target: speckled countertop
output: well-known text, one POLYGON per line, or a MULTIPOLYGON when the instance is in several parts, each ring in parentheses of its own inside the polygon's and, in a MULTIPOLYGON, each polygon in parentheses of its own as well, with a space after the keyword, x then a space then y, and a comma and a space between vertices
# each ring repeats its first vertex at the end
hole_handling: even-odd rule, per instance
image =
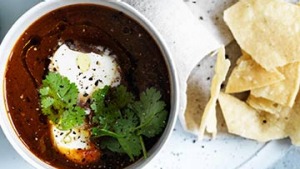
MULTIPOLYGON (((239 151, 235 148, 246 146, 252 146, 254 151, 258 147, 264 147, 264 144, 255 143, 239 138, 220 138, 215 140, 213 145, 211 140, 199 141, 194 136, 184 132, 179 123, 177 123, 175 128, 174 128, 170 143, 164 148, 161 154, 161 158, 157 158, 146 168, 179 168, 177 169, 186 168, 210 168, 211 163, 204 160, 215 158, 218 163, 214 168, 239 168, 239 166, 235 166, 229 159, 236 159, 237 157, 232 153, 226 154, 226 152, 235 151, 239 151), (230 143, 227 147, 214 146, 217 144, 222 145, 231 139, 235 139, 242 144, 231 147, 230 143), (206 151, 211 153, 203 155, 206 151), (197 157, 200 153, 202 158, 197 157), (175 146, 180 144, 182 146, 175 146)), ((26 0, 26 4, 23 0, 0 0, 0 40, 2 39, 11 25, 17 18, 19 16, 32 6, 41 0, 26 0)), ((0 156, 1 168, 11 169, 16 168, 31 169, 32 167, 23 160, 13 149, 4 136, 0 129, 0 156)), ((264 162, 268 160, 268 156, 270 157, 274 154, 269 154, 264 159, 260 159, 265 164, 258 168, 281 169, 285 168, 292 169, 300 168, 300 148, 292 147, 291 146, 285 155, 282 151, 283 157, 278 160, 268 163, 264 162)), ((189 7, 200 21, 207 20, 206 16, 198 11, 199 5, 198 1, 188 0, 183 0, 189 7)), ((245 152, 244 154, 240 154, 238 158, 247 160, 247 153, 251 154, 252 152, 245 152)), ((289 141, 283 140, 281 144, 289 144, 289 141)), ((225 38, 224 42, 226 43, 227 39, 225 38)), ((217 15, 214 19, 218 19, 217 15)))

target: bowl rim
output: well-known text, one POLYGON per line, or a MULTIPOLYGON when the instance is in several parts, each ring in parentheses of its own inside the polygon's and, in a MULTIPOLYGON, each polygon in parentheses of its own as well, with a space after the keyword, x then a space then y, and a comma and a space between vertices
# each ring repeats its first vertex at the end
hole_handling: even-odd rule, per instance
POLYGON ((178 74, 171 54, 165 42, 160 34, 150 21, 139 12, 131 6, 124 2, 118 1, 87 0, 73 0, 65 1, 53 0, 51 1, 41 2, 30 9, 17 20, 13 25, 4 38, 0 47, 0 66, 0 77, 0 90, 0 125, 6 137, 15 150, 30 164, 36 168, 54 168, 54 167, 34 155, 26 146, 25 142, 20 137, 14 126, 6 107, 7 107, 5 96, 6 96, 5 89, 5 81, 6 65, 9 60, 11 52, 19 38, 29 26, 44 15, 59 8, 71 5, 80 4, 92 4, 105 6, 122 12, 139 23, 152 37, 161 50, 165 61, 168 68, 171 88, 171 108, 167 125, 162 135, 156 144, 148 151, 149 157, 145 159, 142 158, 126 168, 141 168, 148 164, 158 153, 163 147, 169 139, 176 122, 179 109, 179 102, 180 98, 178 74))

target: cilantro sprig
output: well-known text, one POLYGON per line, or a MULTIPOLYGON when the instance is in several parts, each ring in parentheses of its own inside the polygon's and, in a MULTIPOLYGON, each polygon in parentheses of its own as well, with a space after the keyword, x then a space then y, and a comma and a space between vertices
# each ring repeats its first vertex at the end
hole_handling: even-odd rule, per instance
MULTIPOLYGON (((135 99, 134 95, 124 86, 121 85, 117 87, 104 86, 104 88, 96 90, 92 96, 90 108, 93 110, 93 115, 91 123, 93 127, 91 128, 92 136, 97 138, 102 137, 100 144, 101 148, 105 148, 118 153, 125 153, 133 160, 143 154, 146 159, 147 153, 144 141, 145 137, 150 138, 157 136, 162 132, 166 124, 168 113, 165 109, 166 105, 164 101, 162 101, 160 92, 154 88, 149 88, 140 94, 139 99, 135 99)), ((56 73, 50 72, 43 81, 43 83, 39 91, 41 103, 42 113, 48 117, 60 130, 68 130, 83 124, 86 117, 84 109, 77 105, 79 92, 75 84, 70 82, 67 78, 56 73)))
POLYGON ((43 81, 42 86, 39 91, 41 101, 42 113, 48 117, 59 129, 64 130, 68 130, 80 125, 83 124, 85 117, 85 111, 81 107, 77 106, 77 100, 79 92, 75 84, 70 82, 67 78, 60 75, 56 73, 50 72, 43 81))
POLYGON ((91 107, 95 114, 93 122, 94 122, 95 127, 92 128, 92 133, 94 137, 107 137, 101 141, 101 147, 106 148, 114 152, 122 153, 126 153, 132 161, 142 153, 146 159, 147 154, 144 142, 144 137, 151 138, 161 133, 166 125, 166 119, 168 114, 165 108, 166 104, 162 101, 160 92, 154 88, 149 88, 141 94, 139 100, 135 100, 132 93, 128 92, 126 88, 122 85, 115 88, 111 88, 107 86, 102 89, 97 90, 92 96, 92 103, 91 107))

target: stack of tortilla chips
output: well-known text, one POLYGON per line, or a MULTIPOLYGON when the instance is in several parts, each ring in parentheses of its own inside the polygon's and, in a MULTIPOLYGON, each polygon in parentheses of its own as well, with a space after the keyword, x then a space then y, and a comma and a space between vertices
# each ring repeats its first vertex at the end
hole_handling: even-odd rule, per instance
MULTIPOLYGON (((282 0, 241 0, 224 12, 224 19, 242 50, 242 56, 238 59, 237 63, 229 77, 228 82, 226 86, 225 93, 220 92, 220 88, 216 91, 212 91, 221 83, 212 81, 211 98, 204 112, 201 123, 200 130, 200 139, 205 131, 215 136, 217 130, 209 124, 217 125, 214 119, 215 115, 215 105, 211 106, 210 102, 214 102, 218 99, 229 132, 247 138, 263 142, 280 138, 290 137, 293 144, 300 145, 300 96, 299 92, 300 80, 300 6, 286 2, 282 0), (229 94, 246 92, 250 93, 246 101, 242 101, 229 94)), ((215 77, 218 76, 218 72, 227 72, 228 68, 226 66, 217 71, 215 77)), ((226 74, 221 77, 226 78, 226 74)))

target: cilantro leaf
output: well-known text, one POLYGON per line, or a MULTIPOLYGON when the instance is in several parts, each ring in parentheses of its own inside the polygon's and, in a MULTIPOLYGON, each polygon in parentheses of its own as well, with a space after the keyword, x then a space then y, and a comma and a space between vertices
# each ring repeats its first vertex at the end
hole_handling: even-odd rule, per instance
POLYGON ((112 130, 114 127, 115 126, 111 124, 115 124, 118 119, 122 117, 119 116, 121 116, 121 112, 120 111, 116 111, 112 112, 108 111, 104 113, 99 117, 100 124, 107 127, 104 128, 112 130))
POLYGON ((92 95, 92 100, 91 109, 97 114, 101 113, 105 107, 105 98, 110 88, 109 86, 104 86, 104 88, 96 90, 92 95))
POLYGON ((122 85, 115 88, 112 88, 111 91, 110 97, 111 97, 110 101, 108 105, 109 108, 113 110, 115 109, 116 110, 124 108, 126 106, 133 101, 134 97, 132 93, 128 92, 127 93, 127 88, 124 86, 122 85))
POLYGON ((164 102, 159 99, 161 99, 161 95, 159 91, 158 92, 155 88, 151 88, 149 89, 148 89, 140 95, 140 101, 138 101, 133 104, 132 105, 132 109, 135 110, 140 120, 140 126, 138 127, 140 134, 142 134, 148 137, 153 137, 161 133, 164 127, 166 122, 165 121, 167 117, 167 113, 168 112, 164 111, 165 107, 166 106, 164 102))
POLYGON ((65 102, 67 106, 71 106, 76 105, 77 101, 77 98, 79 93, 75 83, 71 83, 66 77, 62 77, 60 74, 51 72, 45 77, 47 78, 43 81, 42 93, 44 89, 43 88, 46 87, 48 91, 48 94, 54 96, 56 95, 61 101, 65 102))
POLYGON ((166 125, 166 121, 168 114, 168 112, 166 111, 162 111, 160 112, 155 114, 154 118, 148 123, 140 129, 139 133, 149 138, 151 138, 161 133, 165 127, 166 125))
POLYGON ((129 109, 127 109, 124 111, 124 115, 115 122, 114 129, 115 132, 121 135, 125 135, 129 133, 133 133, 136 127, 137 125, 138 127, 139 122, 137 116, 129 109))
POLYGON ((101 148, 104 149, 106 148, 112 151, 113 152, 121 153, 125 153, 125 152, 121 146, 119 142, 120 141, 113 137, 109 137, 104 139, 101 142, 101 148))
POLYGON ((127 154, 130 158, 132 160, 134 160, 134 157, 136 157, 140 155, 142 150, 142 147, 140 143, 139 136, 135 134, 131 133, 130 133, 123 137, 118 138, 118 140, 120 144, 123 149, 127 154))
POLYGON ((42 107, 46 109, 53 105, 54 103, 54 99, 50 97, 45 97, 41 100, 42 106, 42 107))
POLYGON ((41 101, 42 113, 48 117, 52 122, 56 124, 59 129, 63 130, 67 130, 80 125, 84 122, 85 116, 85 112, 81 107, 77 106, 77 100, 79 92, 75 84, 70 82, 67 78, 60 75, 56 73, 50 72, 43 81, 42 86, 39 91, 41 101))
POLYGON ((70 129, 74 127, 74 126, 78 126, 84 123, 85 115, 85 111, 81 108, 77 106, 75 108, 67 111, 67 110, 63 113, 60 120, 61 120, 59 124, 60 124, 62 129, 70 129))
POLYGON ((161 99, 161 93, 154 88, 148 89, 140 95, 140 101, 135 101, 132 93, 127 91, 126 87, 122 85, 114 88, 107 87, 97 90, 92 96, 92 103, 91 107, 95 115, 94 126, 92 129, 92 135, 95 137, 106 137, 101 142, 101 147, 106 148, 114 152, 125 153, 133 160, 143 152, 145 158, 147 154, 143 139, 143 136, 150 138, 160 134, 165 126, 166 120, 168 113, 165 109, 165 103, 161 99))

